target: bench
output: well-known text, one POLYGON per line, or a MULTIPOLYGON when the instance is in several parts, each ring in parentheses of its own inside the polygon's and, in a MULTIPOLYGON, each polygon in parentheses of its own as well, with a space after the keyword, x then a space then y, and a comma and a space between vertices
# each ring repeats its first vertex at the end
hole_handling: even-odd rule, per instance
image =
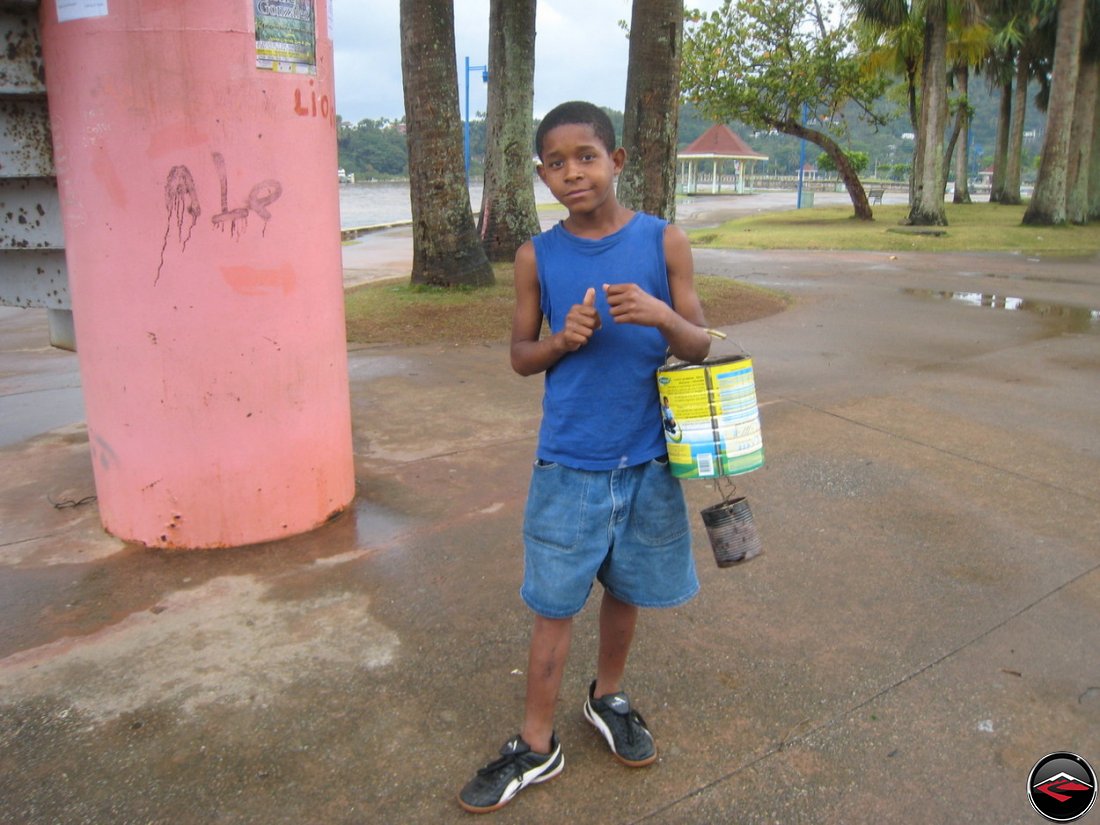
POLYGON ((868 190, 868 199, 871 204, 877 204, 881 205, 885 190, 880 188, 881 189, 876 189, 868 190))

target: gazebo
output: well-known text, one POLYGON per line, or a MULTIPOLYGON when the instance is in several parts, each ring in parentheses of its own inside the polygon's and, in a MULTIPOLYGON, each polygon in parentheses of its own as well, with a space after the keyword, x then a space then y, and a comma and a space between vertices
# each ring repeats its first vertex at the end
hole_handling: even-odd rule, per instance
POLYGON ((699 166, 701 162, 711 161, 710 193, 715 195, 721 193, 721 182, 720 165, 725 161, 733 161, 735 174, 735 191, 740 194, 745 192, 746 163, 750 172, 755 161, 768 161, 768 156, 755 152, 736 134, 724 124, 715 124, 676 156, 681 165, 680 176, 683 194, 698 194, 700 177, 699 166))

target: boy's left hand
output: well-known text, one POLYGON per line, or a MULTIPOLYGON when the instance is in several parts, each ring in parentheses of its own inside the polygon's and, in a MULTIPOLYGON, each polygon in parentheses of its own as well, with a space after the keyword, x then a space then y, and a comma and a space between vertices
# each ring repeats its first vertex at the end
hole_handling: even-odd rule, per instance
POLYGON ((663 323, 671 309, 667 304, 648 293, 636 284, 629 283, 605 284, 603 286, 613 320, 617 323, 631 323, 645 326, 658 327, 663 323))

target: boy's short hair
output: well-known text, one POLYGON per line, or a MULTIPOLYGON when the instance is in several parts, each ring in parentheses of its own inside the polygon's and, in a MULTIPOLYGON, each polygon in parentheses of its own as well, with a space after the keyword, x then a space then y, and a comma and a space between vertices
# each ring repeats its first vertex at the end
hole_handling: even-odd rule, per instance
POLYGON ((616 139, 614 127, 607 113, 602 109, 586 101, 570 101, 558 105, 545 115, 537 129, 535 137, 535 146, 536 152, 541 160, 544 136, 551 130, 561 125, 574 124, 589 125, 610 154, 616 147, 616 139))

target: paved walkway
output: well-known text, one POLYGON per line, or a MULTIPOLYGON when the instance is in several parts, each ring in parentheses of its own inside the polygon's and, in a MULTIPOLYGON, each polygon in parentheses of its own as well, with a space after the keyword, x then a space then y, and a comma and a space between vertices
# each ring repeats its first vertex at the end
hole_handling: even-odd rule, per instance
MULTIPOLYGON (((1034 260, 1013 256, 700 252, 697 269, 788 291, 795 303, 784 313, 726 331, 755 357, 767 464, 737 483, 750 501, 766 552, 745 566, 721 570, 714 566, 700 520, 694 521, 702 593, 684 608, 644 614, 627 685, 658 736, 661 758, 652 768, 632 772, 613 762, 579 713, 595 654, 595 598, 578 621, 557 724, 568 762, 562 777, 526 792, 494 817, 497 822, 810 823, 1035 823, 1024 789, 1032 764, 1051 751, 1069 749, 1100 765, 1100 261, 1034 260)), ((369 347, 350 352, 359 494, 350 512, 314 533, 274 544, 220 552, 161 552, 123 546, 98 528, 85 430, 79 420, 75 356, 46 348, 45 318, 28 311, 0 310, 0 751, 0 822, 23 823, 424 823, 471 821, 453 802, 455 791, 520 723, 529 618, 516 592, 521 571, 520 524, 541 384, 511 373, 505 347, 369 347)), ((719 499, 707 481, 685 484, 694 511, 719 499)))

